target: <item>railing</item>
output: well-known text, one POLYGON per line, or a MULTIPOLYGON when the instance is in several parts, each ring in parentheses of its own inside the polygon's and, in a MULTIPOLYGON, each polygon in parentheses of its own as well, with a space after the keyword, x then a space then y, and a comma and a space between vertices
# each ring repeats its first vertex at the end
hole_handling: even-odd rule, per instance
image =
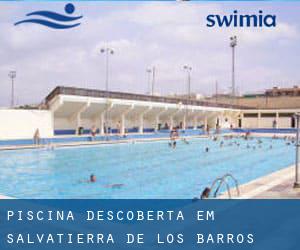
POLYGON ((218 195, 219 190, 220 191, 223 184, 224 183, 226 184, 227 194, 228 192, 228 197, 230 198, 232 197, 231 192, 230 186, 227 181, 226 179, 230 178, 234 181, 237 194, 237 196, 241 196, 240 195, 239 185, 237 179, 232 176, 232 175, 228 173, 223 176, 216 179, 214 181, 211 186, 210 190, 213 191, 216 185, 218 184, 218 185, 213 194, 213 196, 215 199, 218 195))
POLYGON ((80 88, 57 86, 46 98, 46 103, 48 103, 56 96, 60 94, 63 95, 71 95, 91 97, 106 98, 124 99, 129 100, 146 101, 151 102, 158 102, 167 103, 188 105, 203 106, 216 107, 225 108, 246 109, 250 109, 248 107, 237 105, 224 104, 212 103, 204 101, 193 100, 189 100, 178 98, 164 97, 130 93, 106 91, 80 88))

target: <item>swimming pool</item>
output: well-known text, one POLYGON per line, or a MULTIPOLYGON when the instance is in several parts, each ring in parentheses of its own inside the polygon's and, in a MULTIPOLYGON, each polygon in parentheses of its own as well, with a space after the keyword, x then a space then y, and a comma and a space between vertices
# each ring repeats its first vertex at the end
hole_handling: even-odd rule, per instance
POLYGON ((282 139, 273 140, 269 138, 263 138, 260 149, 256 139, 248 140, 240 139, 224 140, 224 146, 220 148, 220 140, 216 141, 202 138, 190 140, 188 145, 179 140, 175 149, 169 147, 167 141, 92 146, 49 149, 6 151, 0 151, 0 193, 9 196, 20 198, 192 198, 199 195, 203 188, 211 185, 214 179, 226 173, 231 173, 237 178, 240 184, 247 182, 293 164, 294 160, 294 145, 289 145, 282 139), (97 183, 89 183, 85 182, 93 172, 97 178, 97 183), (125 184, 119 188, 112 188, 110 184, 125 184), (209 147, 209 153, 205 152, 205 147, 209 147))

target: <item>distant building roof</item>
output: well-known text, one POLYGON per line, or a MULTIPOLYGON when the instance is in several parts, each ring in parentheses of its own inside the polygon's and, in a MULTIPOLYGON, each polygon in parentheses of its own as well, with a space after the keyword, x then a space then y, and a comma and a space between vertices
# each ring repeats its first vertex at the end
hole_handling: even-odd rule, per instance
POLYGON ((290 88, 284 88, 274 87, 271 89, 267 89, 265 92, 266 95, 269 96, 300 96, 300 88, 298 86, 294 86, 290 88))

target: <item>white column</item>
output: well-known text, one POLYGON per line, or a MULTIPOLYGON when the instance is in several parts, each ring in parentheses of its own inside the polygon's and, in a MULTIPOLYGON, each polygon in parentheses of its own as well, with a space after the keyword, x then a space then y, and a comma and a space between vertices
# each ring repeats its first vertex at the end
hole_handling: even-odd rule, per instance
POLYGON ((144 132, 143 133, 144 129, 144 121, 147 113, 151 111, 152 109, 152 107, 149 107, 147 108, 140 114, 139 119, 139 133, 143 134, 144 132))
POLYGON ((193 120, 193 129, 196 130, 197 128, 197 122, 198 120, 196 115, 193 120))
POLYGON ((170 118, 170 130, 172 130, 174 126, 174 120, 172 115, 170 118))
POLYGON ((257 126, 259 128, 260 128, 261 120, 261 114, 262 113, 258 112, 257 126))
POLYGON ((143 134, 144 126, 144 116, 142 113, 139 117, 139 133, 143 134))
POLYGON ((104 116, 105 112, 102 112, 100 116, 100 125, 99 123, 100 127, 99 130, 100 128, 100 134, 103 135, 104 133, 104 116))
POLYGON ((186 127, 186 115, 184 115, 183 118, 183 128, 185 131, 186 127))
POLYGON ((121 114, 121 123, 120 134, 123 134, 121 135, 125 134, 126 126, 126 115, 134 109, 134 105, 131 105, 130 107, 121 114))
POLYGON ((126 122, 125 114, 122 114, 121 117, 121 125, 120 134, 123 134, 121 135, 125 134, 125 120, 126 122))
POLYGON ((78 129, 81 125, 81 115, 90 105, 89 101, 88 103, 84 104, 79 110, 79 111, 72 115, 70 119, 72 122, 75 118, 76 125, 76 129, 75 127, 76 133, 77 135, 79 131, 78 130, 78 129))

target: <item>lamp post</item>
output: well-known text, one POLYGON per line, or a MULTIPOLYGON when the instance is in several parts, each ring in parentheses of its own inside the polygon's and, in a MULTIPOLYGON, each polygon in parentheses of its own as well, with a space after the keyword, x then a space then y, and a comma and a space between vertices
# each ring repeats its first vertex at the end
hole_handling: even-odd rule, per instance
POLYGON ((149 92, 150 95, 150 85, 151 85, 151 94, 153 97, 154 93, 155 79, 156 73, 156 69, 154 65, 152 68, 149 68, 146 70, 148 74, 148 78, 149 92), (150 83, 151 73, 152 75, 152 83, 150 84, 150 83))
POLYGON ((185 123, 185 128, 186 126, 186 121, 188 113, 188 105, 190 104, 191 94, 191 75, 192 67, 188 65, 184 65, 183 68, 187 73, 187 93, 188 91, 187 95, 186 106, 185 123))
POLYGON ((106 71, 105 86, 107 92, 109 88, 108 82, 110 80, 108 79, 109 77, 109 55, 113 55, 115 53, 113 49, 108 47, 107 47, 100 49, 100 52, 105 54, 106 60, 106 71))
POLYGON ((215 84, 215 100, 217 104, 218 102, 218 81, 216 81, 215 84))
POLYGON ((151 93, 151 88, 152 90, 151 85, 151 78, 152 70, 153 69, 149 68, 145 71, 147 72, 148 84, 148 89, 147 94, 150 95, 151 93))
POLYGON ((152 97, 154 94, 154 90, 155 82, 156 70, 155 66, 153 66, 152 71, 152 97))
POLYGON ((188 96, 188 100, 190 100, 191 96, 191 75, 192 67, 187 65, 184 65, 183 69, 187 72, 187 86, 188 96))
POLYGON ((297 130, 296 137, 296 145, 295 143, 296 148, 296 152, 295 167, 295 179, 294 188, 300 188, 299 171, 299 158, 300 144, 299 140, 300 134, 300 113, 296 113, 294 116, 294 117, 296 121, 297 130))
MULTIPOLYGON (((100 52, 104 54, 105 54, 105 64, 106 69, 105 78, 105 85, 106 95, 106 99, 107 105, 106 103, 105 121, 106 132, 108 135, 108 108, 109 104, 108 102, 109 94, 108 90, 109 92, 109 56, 114 54, 115 53, 113 49, 109 47, 104 47, 106 48, 101 48, 100 52)), ((107 138, 108 140, 108 137, 107 138)))
POLYGON ((10 71, 8 75, 11 79, 11 107, 14 107, 15 103, 14 97, 15 99, 14 86, 14 80, 16 77, 16 71, 10 71))
POLYGON ((235 48, 237 45, 237 38, 236 36, 232 36, 231 38, 230 36, 230 46, 232 49, 232 97, 234 98, 236 94, 235 91, 235 48))

